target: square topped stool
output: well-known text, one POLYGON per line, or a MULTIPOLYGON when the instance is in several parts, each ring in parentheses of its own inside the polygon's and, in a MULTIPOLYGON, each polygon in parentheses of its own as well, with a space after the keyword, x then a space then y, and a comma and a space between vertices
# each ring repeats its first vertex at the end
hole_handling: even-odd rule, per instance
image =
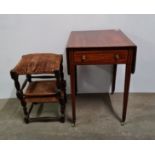
POLYGON ((63 59, 62 55, 50 53, 32 53, 34 54, 23 55, 21 59, 17 65, 10 72, 11 76, 14 81, 14 82, 16 89, 16 93, 17 97, 20 101, 23 108, 24 113, 25 117, 24 119, 26 123, 28 123, 34 121, 45 121, 58 120, 62 122, 66 121, 65 120, 65 105, 67 100, 66 95, 66 82, 64 79, 63 68, 63 64, 62 66, 63 59), (61 105, 60 106, 61 115, 59 118, 55 117, 40 117, 30 118, 30 114, 32 110, 34 105, 38 103, 54 103, 57 102, 61 105), (21 85, 19 81, 19 76, 25 74, 26 78, 22 85, 21 85), (30 108, 27 108, 27 104, 29 104, 30 102, 31 104, 30 108), (40 79, 42 80, 37 80, 40 79))

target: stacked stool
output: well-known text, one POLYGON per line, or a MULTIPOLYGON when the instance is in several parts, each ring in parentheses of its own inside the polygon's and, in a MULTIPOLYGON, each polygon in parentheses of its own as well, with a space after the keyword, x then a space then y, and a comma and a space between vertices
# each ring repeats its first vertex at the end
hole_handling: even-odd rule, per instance
POLYGON ((67 100, 66 95, 66 81, 64 80, 63 67, 62 62, 63 64, 63 59, 62 55, 50 53, 32 53, 34 54, 23 55, 21 59, 17 65, 10 72, 10 73, 15 85, 17 98, 19 99, 22 106, 25 117, 24 119, 26 123, 32 122, 35 121, 53 121, 58 120, 64 123, 65 119, 65 105, 67 100), (54 103, 57 102, 60 104, 60 117, 30 117, 30 114, 35 104, 52 103, 54 103), (26 78, 22 85, 20 84, 19 77, 20 75, 24 75, 26 78), (31 104, 32 105, 28 108, 27 104, 31 104))

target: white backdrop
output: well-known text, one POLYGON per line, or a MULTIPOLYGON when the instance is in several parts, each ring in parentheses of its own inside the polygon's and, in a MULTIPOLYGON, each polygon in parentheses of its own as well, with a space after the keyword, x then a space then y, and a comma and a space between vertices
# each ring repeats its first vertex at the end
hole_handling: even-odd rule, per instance
MULTIPOLYGON (((132 41, 136 43, 138 47, 137 56, 136 73, 132 76, 130 90, 132 92, 155 92, 155 51, 155 38, 154 40, 155 32, 155 15, 0 15, 0 98, 4 98, 15 97, 15 90, 14 86, 9 74, 10 69, 13 68, 23 54, 35 52, 47 52, 62 53, 64 56, 64 66, 65 78, 67 81, 67 90, 69 94, 70 88, 70 83, 69 78, 67 74, 66 67, 66 60, 65 49, 68 38, 71 31, 76 30, 87 30, 110 29, 121 29, 132 41)), ((104 66, 92 66, 78 67, 78 85, 80 93, 101 92, 109 92, 111 85, 111 72, 112 74, 111 66, 106 65, 104 66)), ((123 92, 124 74, 124 66, 120 65, 118 68, 116 88, 116 92, 123 92)))

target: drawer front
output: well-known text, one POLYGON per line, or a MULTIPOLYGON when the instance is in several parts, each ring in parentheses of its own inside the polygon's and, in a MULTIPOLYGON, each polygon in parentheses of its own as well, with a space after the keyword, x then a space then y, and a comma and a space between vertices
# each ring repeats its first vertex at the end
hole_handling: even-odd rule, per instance
POLYGON ((113 51, 115 50, 111 51, 89 51, 91 52, 85 51, 78 51, 74 52, 74 62, 78 64, 100 64, 105 63, 109 64, 114 63, 112 64, 119 63, 126 63, 128 60, 128 51, 126 50, 113 51))

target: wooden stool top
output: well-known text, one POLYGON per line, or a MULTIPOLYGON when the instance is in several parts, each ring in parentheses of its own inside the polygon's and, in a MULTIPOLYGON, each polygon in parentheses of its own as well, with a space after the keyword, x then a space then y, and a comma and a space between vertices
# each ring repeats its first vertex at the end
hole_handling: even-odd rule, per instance
POLYGON ((60 65, 62 60, 62 55, 50 53, 32 53, 34 54, 23 55, 21 59, 14 69, 12 71, 19 75, 32 74, 51 74, 52 72, 60 69, 60 65))

